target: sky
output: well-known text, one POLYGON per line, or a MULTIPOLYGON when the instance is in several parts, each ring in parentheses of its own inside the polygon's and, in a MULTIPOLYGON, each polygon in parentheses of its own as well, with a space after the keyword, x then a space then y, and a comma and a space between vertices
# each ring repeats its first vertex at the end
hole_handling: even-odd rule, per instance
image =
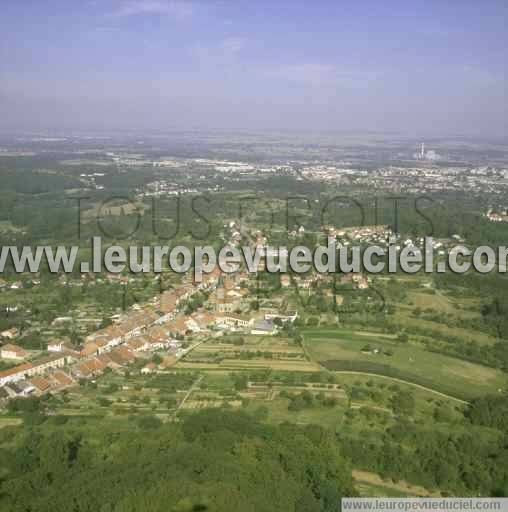
POLYGON ((0 0, 0 130, 53 132, 78 131, 154 131, 195 130, 229 132, 297 131, 358 133, 369 132, 405 134, 507 136, 508 1, 504 0, 429 0, 425 1, 379 0, 317 0, 312 2, 296 0, 80 0, 0 0))

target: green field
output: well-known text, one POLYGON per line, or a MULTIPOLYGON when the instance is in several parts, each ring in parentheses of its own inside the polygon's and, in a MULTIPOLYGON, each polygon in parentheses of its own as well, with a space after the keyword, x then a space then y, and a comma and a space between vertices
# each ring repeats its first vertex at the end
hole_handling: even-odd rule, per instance
POLYGON ((421 346, 393 342, 385 337, 366 337, 350 331, 314 329, 304 331, 306 351, 310 358, 331 369, 354 370, 367 372, 384 374, 413 382, 459 398, 477 396, 488 393, 495 393, 507 386, 507 376, 498 370, 425 350, 421 346), (369 344, 372 352, 361 351, 369 344), (386 355, 383 351, 390 351, 393 355, 386 355), (392 369, 393 373, 384 372, 388 368, 392 369), (374 348, 380 352, 373 353, 374 348), (344 362, 352 362, 349 366, 344 362))
POLYGON ((277 424, 287 422, 304 425, 309 424, 318 424, 329 428, 334 429, 341 423, 346 407, 345 402, 341 401, 340 405, 332 408, 317 407, 306 409, 299 411, 288 411, 288 407, 289 401, 284 398, 277 398, 271 401, 263 400, 253 400, 249 405, 246 410, 254 414, 257 408, 261 406, 266 407, 268 412, 267 421, 270 423, 277 424))

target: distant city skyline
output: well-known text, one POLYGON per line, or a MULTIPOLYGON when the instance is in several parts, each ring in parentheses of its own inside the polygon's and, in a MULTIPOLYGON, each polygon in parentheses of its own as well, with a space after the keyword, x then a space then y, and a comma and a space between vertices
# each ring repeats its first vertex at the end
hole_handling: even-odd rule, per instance
POLYGON ((289 1, 270 2, 177 0, 92 0, 78 3, 55 0, 19 2, 3 0, 0 21, 0 131, 144 131, 195 130, 233 132, 277 131, 402 133, 410 136, 467 135, 507 137, 508 133, 507 34, 508 6, 505 1, 406 2, 395 0, 385 4, 372 0, 353 2, 324 1, 316 3, 289 1))

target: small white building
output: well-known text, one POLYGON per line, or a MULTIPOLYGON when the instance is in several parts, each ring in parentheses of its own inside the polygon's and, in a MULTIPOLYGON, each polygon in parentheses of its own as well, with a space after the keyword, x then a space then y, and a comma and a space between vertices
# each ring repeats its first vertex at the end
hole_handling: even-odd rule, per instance
POLYGON ((232 329, 245 329, 253 323, 253 319, 246 316, 233 313, 228 313, 221 315, 216 316, 216 324, 220 327, 224 327, 232 329))
POLYGON ((155 363, 151 362, 149 363, 141 369, 141 374, 149 374, 153 373, 157 370, 157 366, 155 363))
POLYGON ((62 341, 56 341, 54 342, 50 342, 47 347, 47 350, 50 352, 62 352, 64 348, 64 342, 62 341))
POLYGON ((13 344, 8 344, 0 348, 0 358, 4 359, 15 360, 22 360, 26 358, 28 354, 23 348, 13 344))
POLYGON ((298 312, 296 311, 289 311, 286 313, 266 313, 264 316, 265 320, 269 320, 274 321, 272 320, 278 319, 283 323, 289 322, 292 323, 295 321, 298 316, 298 312))
MULTIPOLYGON (((12 339, 18 336, 19 334, 19 330, 16 328, 14 327, 3 331, 0 333, 0 337, 6 338, 8 339, 12 339)), ((11 311, 13 310, 8 310, 11 311)))

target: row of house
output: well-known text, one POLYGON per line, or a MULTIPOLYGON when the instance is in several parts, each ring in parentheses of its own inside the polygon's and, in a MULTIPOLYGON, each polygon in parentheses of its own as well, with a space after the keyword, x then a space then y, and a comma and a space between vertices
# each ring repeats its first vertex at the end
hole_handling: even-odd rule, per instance
POLYGON ((96 332, 87 337, 81 351, 81 357, 87 357, 93 355, 99 355, 105 352, 111 351, 113 348, 125 343, 131 339, 141 335, 148 327, 154 324, 159 320, 160 316, 156 311, 149 307, 145 307, 135 312, 121 318, 118 322, 96 332))
POLYGON ((12 382, 16 382, 37 375, 41 375, 51 369, 63 368, 71 359, 65 354, 55 354, 53 355, 47 356, 32 362, 28 362, 0 372, 0 387, 12 382))
POLYGON ((133 362, 136 358, 136 356, 132 350, 125 345, 121 345, 106 353, 100 354, 79 362, 70 368, 71 374, 76 378, 80 379, 93 378, 103 373, 106 368, 116 369, 124 367, 133 362))
POLYGON ((55 370, 48 375, 42 376, 37 376, 19 381, 11 382, 1 388, 8 398, 19 396, 28 396, 33 394, 37 395, 41 395, 51 390, 61 390, 75 384, 75 382, 69 374, 61 370, 55 370))
POLYGON ((188 316, 178 315, 178 306, 185 300, 189 299, 199 288, 188 284, 184 284, 179 287, 162 293, 154 309, 146 307, 126 318, 120 318, 117 323, 99 331, 88 337, 80 353, 82 360, 70 368, 73 376, 80 379, 98 376, 107 368, 118 369, 129 364, 142 353, 165 349, 180 349, 181 341, 177 340, 174 336, 182 336, 190 332, 196 332, 207 329, 213 318, 205 312, 199 312, 188 316))
POLYGON ((508 222, 508 212, 506 209, 501 211, 494 211, 491 209, 487 212, 486 216, 490 222, 508 222))
MULTIPOLYGON (((205 275, 202 283, 186 283, 174 289, 164 292, 152 307, 148 306, 132 310, 129 315, 118 317, 115 323, 88 336, 81 348, 77 350, 63 341, 54 341, 48 345, 49 356, 11 368, 0 373, 0 388, 5 388, 9 396, 26 396, 32 393, 43 393, 74 384, 76 379, 91 378, 101 374, 106 368, 117 369, 128 365, 137 357, 142 357, 141 353, 164 349, 181 350, 181 341, 175 338, 191 333, 205 332, 215 326, 217 321, 215 315, 203 310, 185 316, 179 313, 179 307, 182 302, 190 298, 196 291, 216 286, 220 280, 220 270, 205 275), (66 371, 61 369, 67 365, 66 371)), ((20 347, 10 344, 2 348, 4 355, 8 358, 21 360, 27 353, 20 347)), ((224 289, 231 290, 235 285, 237 278, 228 279, 224 289)))

